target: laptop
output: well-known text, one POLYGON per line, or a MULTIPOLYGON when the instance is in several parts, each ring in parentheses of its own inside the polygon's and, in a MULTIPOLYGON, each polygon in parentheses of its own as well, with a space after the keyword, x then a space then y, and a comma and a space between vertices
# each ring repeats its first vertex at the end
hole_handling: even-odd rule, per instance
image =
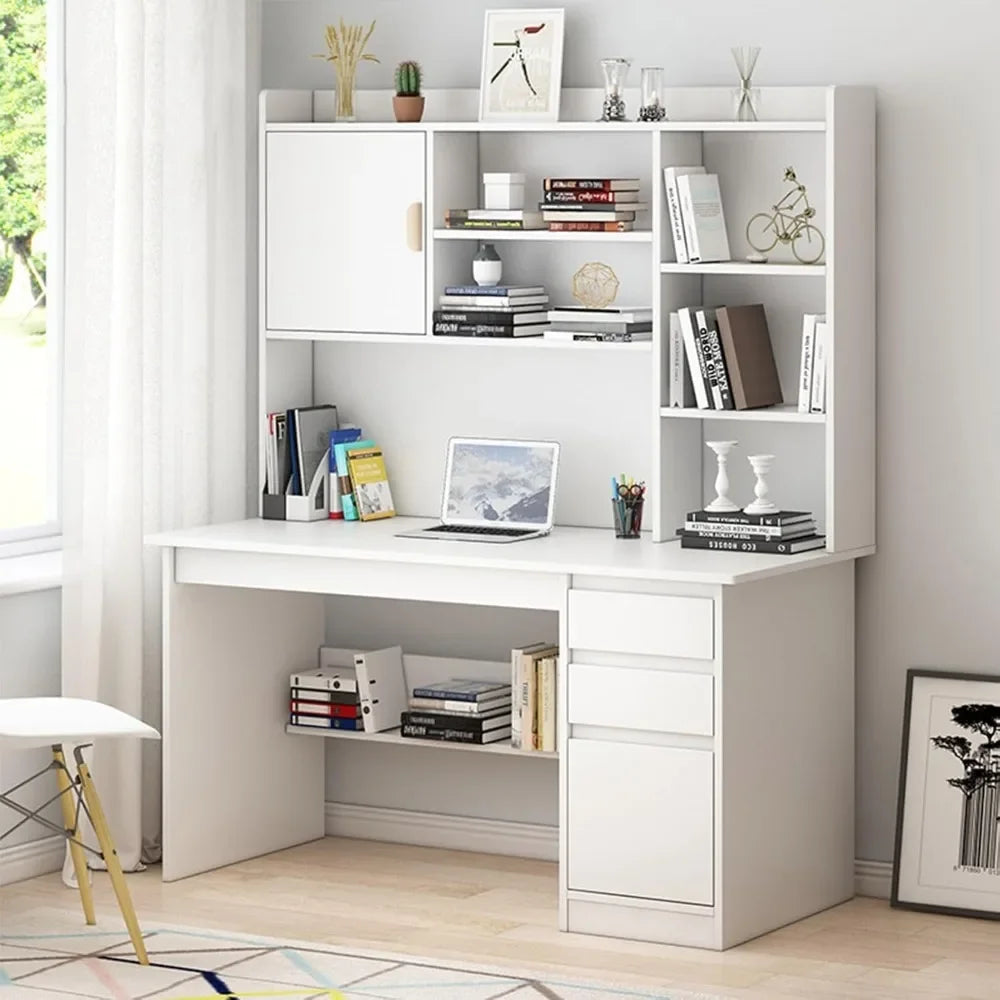
POLYGON ((538 537, 549 533, 552 527, 559 450, 557 442, 454 437, 449 440, 440 525, 398 533, 400 537, 503 543, 538 537))

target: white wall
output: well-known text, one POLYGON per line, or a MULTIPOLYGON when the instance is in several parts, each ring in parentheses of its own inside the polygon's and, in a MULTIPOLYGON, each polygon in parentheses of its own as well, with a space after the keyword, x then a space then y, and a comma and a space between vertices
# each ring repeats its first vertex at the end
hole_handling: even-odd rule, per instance
MULTIPOLYGON (((735 79, 729 46, 762 43, 758 80, 761 85, 853 83, 878 87, 879 449, 879 554, 859 566, 857 857, 888 861, 892 847, 904 675, 907 667, 924 665, 998 671, 995 579, 1000 563, 1000 537, 994 508, 1000 485, 996 448, 1000 419, 993 383, 1000 363, 1000 342, 986 297, 999 272, 996 234, 1000 232, 1000 134, 992 69, 1000 26, 997 0, 754 0, 723 0, 694 4, 671 0, 636 0, 614 4, 592 0, 564 0, 567 20, 564 84, 598 86, 601 56, 632 55, 634 84, 641 64, 663 65, 668 85, 725 84, 735 79)), ((264 0, 263 81, 266 87, 329 87, 330 66, 309 56, 322 49, 322 25, 333 16, 378 21, 371 47, 382 63, 362 65, 360 87, 388 87, 393 63, 404 57, 422 61, 426 87, 477 86, 483 9, 475 0, 329 0, 264 0)))
MULTIPOLYGON (((47 696, 59 695, 61 688, 60 641, 61 592, 57 589, 0 597, 0 698, 47 696)), ((45 749, 2 753, 0 757, 0 788, 9 788, 45 767, 51 757, 45 749)), ((54 777, 39 780, 36 785, 15 796, 22 804, 34 807, 52 796, 56 789, 54 777)), ((50 836, 48 830, 29 822, 0 845, 4 849, 50 836)), ((14 811, 0 806, 0 833, 20 818, 14 811)), ((55 822, 61 821, 57 805, 45 814, 55 822)))

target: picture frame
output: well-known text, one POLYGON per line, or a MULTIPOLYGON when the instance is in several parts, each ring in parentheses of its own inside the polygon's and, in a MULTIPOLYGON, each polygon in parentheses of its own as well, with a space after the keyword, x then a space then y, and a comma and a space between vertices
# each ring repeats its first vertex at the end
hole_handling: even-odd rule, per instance
POLYGON ((565 13, 563 8, 489 9, 485 11, 479 103, 479 121, 526 121, 553 122, 559 120, 565 13))
POLYGON ((893 873, 889 902, 896 907, 961 916, 1000 919, 1000 676, 913 668, 907 672, 893 873))

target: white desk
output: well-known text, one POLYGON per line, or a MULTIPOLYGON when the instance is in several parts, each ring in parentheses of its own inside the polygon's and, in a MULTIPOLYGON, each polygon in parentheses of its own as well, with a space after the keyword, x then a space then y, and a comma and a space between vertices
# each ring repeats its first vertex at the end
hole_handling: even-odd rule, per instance
POLYGON ((777 557, 682 550, 678 545, 616 540, 609 530, 558 528, 548 538, 504 545, 399 539, 394 533, 429 522, 400 518, 368 524, 244 521, 152 536, 164 555, 163 878, 171 880, 321 837, 324 832, 324 741, 286 734, 288 674, 313 664, 324 635, 324 594, 552 610, 558 615, 561 650, 559 688, 560 928, 722 949, 853 895, 853 762, 854 558, 868 552, 777 557))

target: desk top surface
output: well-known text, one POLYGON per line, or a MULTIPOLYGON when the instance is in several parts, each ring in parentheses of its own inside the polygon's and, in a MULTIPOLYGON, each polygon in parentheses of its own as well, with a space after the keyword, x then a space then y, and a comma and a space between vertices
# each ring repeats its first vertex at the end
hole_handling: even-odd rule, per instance
POLYGON ((336 559, 348 559, 525 572, 569 574, 713 584, 736 584, 868 555, 868 550, 831 554, 824 552, 782 556, 682 549, 678 542, 653 543, 645 538, 637 541, 616 539, 611 529, 557 527, 546 537, 505 544, 396 537, 397 533, 434 524, 432 519, 400 517, 367 523, 328 520, 306 523, 252 519, 154 534, 146 538, 148 544, 166 548, 336 559))

